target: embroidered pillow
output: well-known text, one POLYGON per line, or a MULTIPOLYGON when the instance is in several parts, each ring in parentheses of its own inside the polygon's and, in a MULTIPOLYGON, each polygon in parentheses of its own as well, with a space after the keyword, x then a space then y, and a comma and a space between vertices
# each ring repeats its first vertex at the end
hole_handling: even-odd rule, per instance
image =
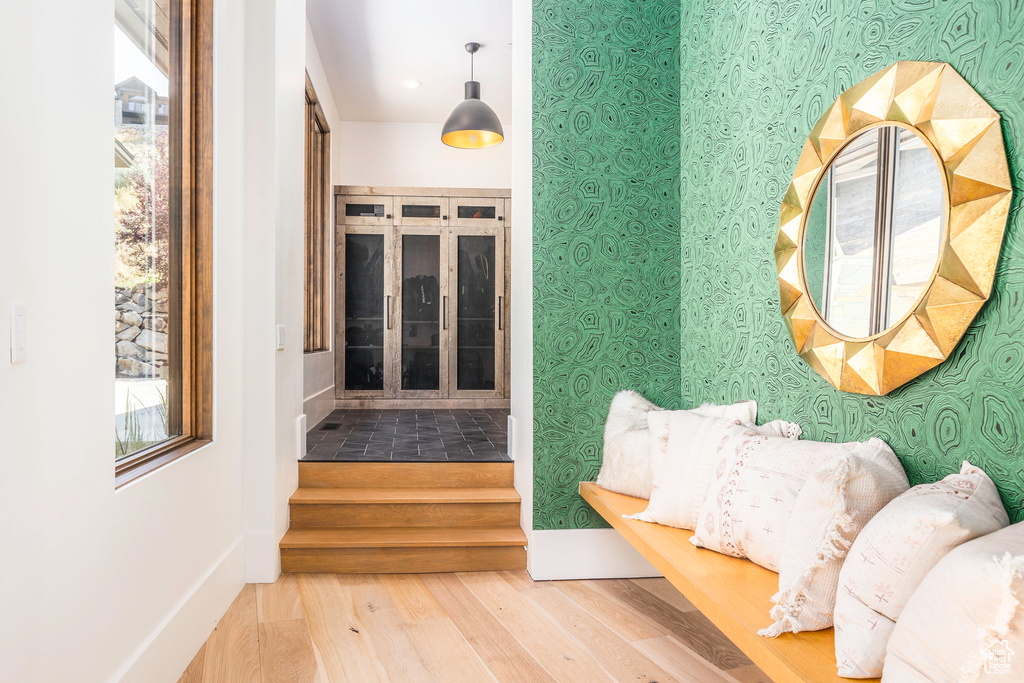
POLYGON ((694 409, 685 410, 649 412, 647 416, 649 432, 651 487, 645 497, 649 499, 656 481, 659 477, 664 463, 678 453, 678 447, 673 447, 670 443, 674 421, 683 415, 693 415, 704 417, 719 418, 751 425, 756 422, 756 402, 749 400, 729 405, 719 406, 714 404, 706 403, 694 409))
POLYGON ((854 542, 841 570, 834 619, 838 675, 850 678, 867 678, 881 676, 888 639, 909 598, 932 568, 955 547, 971 539, 996 531, 1008 524, 1008 517, 992 480, 980 469, 964 462, 959 474, 950 475, 938 482, 916 486, 896 498, 869 522, 854 542))
POLYGON ((908 490, 910 483, 894 452, 883 442, 876 439, 838 458, 812 474, 797 497, 785 536, 779 579, 779 592, 771 599, 777 604, 770 612, 775 622, 759 634, 774 637, 782 633, 824 629, 832 626, 840 570, 849 547, 870 519, 894 498, 908 490))
POLYGON ((831 443, 798 440, 760 435, 746 428, 733 426, 719 450, 714 480, 702 505, 694 535, 690 539, 694 545, 736 557, 745 557, 762 566, 778 572, 785 545, 786 532, 797 497, 806 481, 816 470, 856 449, 876 450, 887 446, 877 438, 867 442, 831 443))
MULTIPOLYGON (((654 426, 655 420, 666 423, 668 434, 665 442, 667 454, 663 454, 664 462, 656 469, 652 456, 653 487, 648 508, 642 512, 627 518, 687 529, 694 529, 702 505, 714 476, 714 469, 717 462, 718 449, 730 433, 730 428, 740 425, 740 421, 702 416, 698 412, 685 411, 667 412, 649 415, 652 437, 658 431, 654 426)), ((798 425, 780 420, 759 427, 747 425, 752 432, 763 435, 796 439, 802 431, 798 425)))
MULTIPOLYGON (((621 391, 614 397, 605 427, 602 465, 595 483, 608 490, 645 499, 650 497, 652 486, 652 454, 660 464, 665 452, 660 446, 661 433, 652 441, 647 415, 668 412, 650 402, 635 391, 621 391)), ((756 402, 745 401, 729 406, 704 405, 695 410, 703 414, 752 421, 756 420, 756 402)))
POLYGON ((1018 523, 960 545, 939 561, 909 598, 888 642, 883 671, 883 683, 956 683, 960 681, 1007 680, 1016 672, 1016 681, 1024 676, 1024 610, 1020 603, 1024 596, 1024 523, 1018 523))

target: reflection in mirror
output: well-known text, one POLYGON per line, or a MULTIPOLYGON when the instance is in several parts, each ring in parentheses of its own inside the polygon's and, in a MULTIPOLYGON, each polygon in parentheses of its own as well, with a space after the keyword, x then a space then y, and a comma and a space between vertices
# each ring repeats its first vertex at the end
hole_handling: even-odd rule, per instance
POLYGON ((895 325, 910 309, 929 283, 939 254, 943 232, 945 197, 941 172, 932 151, 916 133, 893 125, 871 129, 853 139, 831 163, 820 182, 807 216, 803 247, 804 271, 809 294, 821 317, 835 330, 851 338, 865 338, 895 325))

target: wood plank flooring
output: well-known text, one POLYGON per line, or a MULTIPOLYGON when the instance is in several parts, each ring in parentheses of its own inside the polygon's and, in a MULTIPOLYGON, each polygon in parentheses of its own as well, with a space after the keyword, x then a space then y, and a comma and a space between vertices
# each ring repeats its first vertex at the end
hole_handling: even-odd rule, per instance
POLYGON ((274 585, 246 585, 180 679, 179 683, 367 683, 374 681, 466 683, 603 682, 769 683, 769 679, 664 579, 533 582, 525 571, 451 574, 387 575, 355 574, 283 574, 274 585))

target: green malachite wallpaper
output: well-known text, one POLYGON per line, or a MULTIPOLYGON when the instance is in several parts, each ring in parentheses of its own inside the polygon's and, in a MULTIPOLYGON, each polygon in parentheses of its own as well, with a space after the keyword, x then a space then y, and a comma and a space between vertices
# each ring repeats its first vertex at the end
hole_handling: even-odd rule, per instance
POLYGON ((534 0, 534 139, 534 527, 541 530, 606 526, 578 495, 578 481, 595 479, 599 467, 603 425, 612 396, 620 389, 635 388, 662 405, 679 406, 680 235, 679 172, 680 167, 679 74, 680 3, 654 0, 534 0))
POLYGON ((1024 225, 1019 209, 1024 190, 1020 158, 1024 112, 1024 4, 1017 0, 821 0, 817 2, 757 0, 689 0, 683 4, 680 90, 682 133, 681 161, 682 253, 681 398, 684 404, 754 397, 759 403, 759 422, 783 417, 802 424, 805 439, 855 440, 876 435, 886 440, 900 457, 914 484, 934 480, 956 470, 964 458, 985 469, 996 481, 1014 520, 1024 519, 1024 225), (797 357, 779 312, 778 288, 772 253, 780 201, 808 132, 839 92, 897 60, 948 61, 1001 114, 1015 193, 993 295, 948 362, 882 398, 837 392, 797 357))
POLYGON ((1014 520, 1024 519, 1024 223, 1018 211, 1024 188, 1019 155, 1024 119, 1024 5, 1020 0, 690 0, 684 3, 617 0, 534 0, 534 247, 535 529, 587 528, 604 525, 577 495, 577 482, 595 478, 600 462, 601 432, 610 398, 620 388, 634 388, 669 407, 756 398, 761 422, 783 417, 801 423, 805 439, 842 440, 881 436, 894 447, 915 483, 941 478, 969 459, 994 477, 1014 520), (837 392, 797 357, 780 315, 773 250, 780 201, 808 131, 838 94, 870 74, 900 59, 950 62, 1002 116, 1015 194, 993 297, 947 363, 882 398, 837 392))

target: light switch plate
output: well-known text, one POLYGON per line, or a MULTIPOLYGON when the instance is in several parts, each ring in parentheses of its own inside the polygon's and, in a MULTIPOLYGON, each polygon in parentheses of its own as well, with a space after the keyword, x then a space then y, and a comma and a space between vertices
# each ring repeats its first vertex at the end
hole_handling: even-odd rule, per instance
POLYGON ((285 326, 280 324, 276 326, 276 349, 281 350, 285 349, 285 326))
POLYGON ((20 302, 12 302, 10 328, 11 332, 11 364, 24 363, 26 354, 26 307, 24 303, 20 302))

